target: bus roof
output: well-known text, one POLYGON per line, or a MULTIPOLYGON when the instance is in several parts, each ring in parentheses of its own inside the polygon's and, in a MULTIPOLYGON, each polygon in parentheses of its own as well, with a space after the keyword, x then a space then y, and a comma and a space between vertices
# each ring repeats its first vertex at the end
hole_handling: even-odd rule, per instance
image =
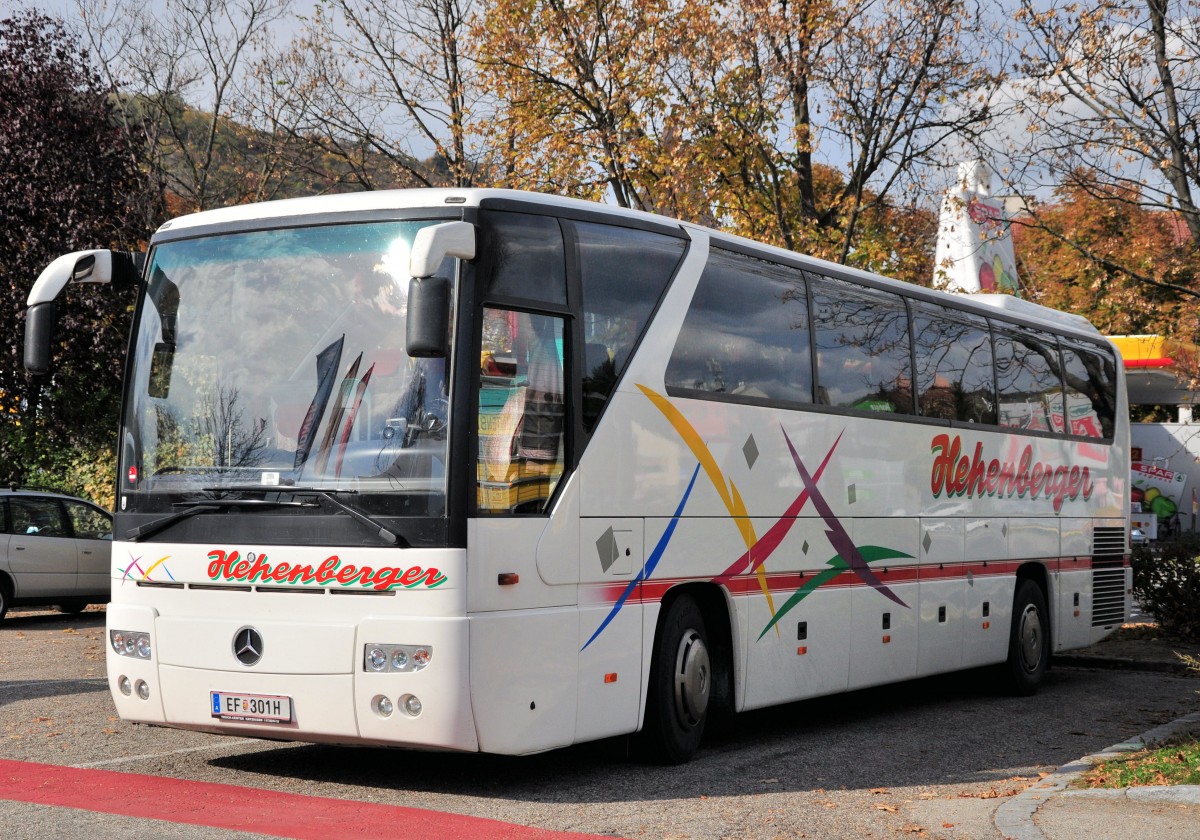
POLYGON ((773 256, 793 261, 798 258, 828 272, 937 302, 946 302, 983 314, 987 309, 1002 313, 1011 318, 1054 330, 1065 330, 1099 338, 1100 332, 1083 316, 1059 311, 1010 295, 1000 294, 962 294, 937 291, 726 233, 661 215, 551 194, 517 190, 486 188, 419 188, 357 192, 287 199, 238 205, 190 214, 164 223, 158 231, 177 234, 190 228, 218 227, 226 224, 238 226, 263 220, 377 211, 469 207, 479 207, 491 201, 521 202, 583 213, 611 215, 615 218, 639 220, 710 233, 717 242, 737 243, 768 258, 773 256))

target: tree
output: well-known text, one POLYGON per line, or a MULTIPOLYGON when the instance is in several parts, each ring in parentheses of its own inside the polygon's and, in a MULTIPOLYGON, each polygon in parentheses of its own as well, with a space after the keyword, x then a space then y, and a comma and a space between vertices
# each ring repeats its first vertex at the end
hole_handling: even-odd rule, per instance
POLYGON ((609 196, 618 206, 661 211, 667 203, 658 187, 671 163, 686 170, 687 160, 672 160, 671 147, 688 138, 668 100, 666 68, 685 43, 684 30, 670 0, 496 0, 476 23, 475 36, 488 92, 498 100, 493 125, 498 178, 510 186, 548 190, 599 200, 609 196))
POLYGON ((37 465, 53 462, 56 450, 113 448, 123 362, 132 298, 106 288, 72 287, 60 309, 54 376, 40 386, 27 381, 23 366, 24 304, 34 280, 51 259, 67 251, 100 246, 132 249, 136 241, 127 224, 143 184, 136 167, 138 153, 118 125, 110 97, 86 52, 80 50, 58 21, 33 11, 0 20, 0 219, 0 264, 5 267, 0 325, 5 359, 0 366, 0 481, 23 481, 37 465))
POLYGON ((314 8, 314 14, 286 51, 266 57, 256 70, 263 83, 259 106, 273 111, 272 126, 300 148, 311 147, 345 166, 356 185, 370 189, 393 186, 471 186, 476 183, 481 159, 468 125, 481 106, 472 57, 465 41, 473 0, 410 0, 398 4, 383 0, 331 0, 314 8))
POLYGON ((256 56, 263 54, 273 26, 288 14, 291 0, 143 0, 76 0, 82 35, 97 56, 109 87, 118 92, 117 111, 131 147, 143 149, 150 157, 145 170, 155 186, 154 203, 142 209, 147 231, 162 223, 164 207, 170 215, 277 197, 289 185, 285 152, 286 136, 269 130, 256 132, 251 120, 260 113, 257 102, 261 92, 252 85, 251 66, 256 56))
POLYGON ((503 139, 504 178, 510 183, 614 200, 617 204, 676 215, 843 262, 859 262, 864 251, 859 240, 900 203, 901 195, 937 158, 947 138, 976 131, 988 117, 986 89, 996 83, 969 46, 980 15, 970 0, 856 0, 848 5, 820 0, 697 3, 686 0, 497 0, 483 15, 477 31, 481 61, 498 108, 496 131, 503 139), (821 151, 827 161, 845 158, 846 167, 820 163, 821 151))
POLYGON ((1200 319, 1193 298, 1179 295, 1179 289, 1196 288, 1198 269, 1189 237, 1180 228, 1177 214, 1146 208, 1139 196, 1122 187, 1089 181, 1087 171, 1075 172, 1055 194, 1055 202, 1030 208, 1031 212, 1014 220, 1014 229, 1024 294, 1031 300, 1060 310, 1083 313, 1105 334, 1162 334, 1190 340, 1200 339, 1200 319))
MULTIPOLYGON (((1193 248, 1200 247, 1200 30, 1200 0, 1101 0, 1088 4, 1023 0, 1016 18, 1026 35, 1021 68, 1027 77, 1014 86, 1029 130, 1019 132, 1015 148, 1009 150, 1013 164, 1012 181, 1027 190, 1046 181, 1063 183, 1076 192, 1086 192, 1100 201, 1131 204, 1138 208, 1177 213, 1187 227, 1193 248)), ((1131 278, 1153 281, 1131 264, 1121 267, 1131 278)), ((1179 289, 1179 293, 1195 297, 1196 291, 1179 289)))

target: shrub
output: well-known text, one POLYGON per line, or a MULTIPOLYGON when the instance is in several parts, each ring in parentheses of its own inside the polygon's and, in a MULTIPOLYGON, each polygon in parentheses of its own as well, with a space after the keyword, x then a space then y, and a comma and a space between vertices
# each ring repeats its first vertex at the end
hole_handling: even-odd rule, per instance
POLYGON ((1179 539, 1162 545, 1154 552, 1144 547, 1135 548, 1131 557, 1133 576, 1133 594, 1143 607, 1155 617, 1164 635, 1188 641, 1200 641, 1200 538, 1194 535, 1185 535, 1179 539))
POLYGON ((46 487, 90 500, 109 510, 114 508, 116 454, 109 448, 103 447, 95 450, 62 455, 56 458, 46 459, 50 463, 40 463, 28 469, 25 483, 30 486, 46 487))

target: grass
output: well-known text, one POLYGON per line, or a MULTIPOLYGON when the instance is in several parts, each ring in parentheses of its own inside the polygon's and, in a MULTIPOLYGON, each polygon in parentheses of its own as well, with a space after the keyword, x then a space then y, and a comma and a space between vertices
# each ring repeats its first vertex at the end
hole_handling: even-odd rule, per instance
MULTIPOLYGON (((1087 788, 1120 788, 1153 785, 1200 785, 1200 739, 1190 738, 1171 742, 1154 749, 1141 750, 1099 763, 1079 778, 1073 786, 1087 788)), ((1175 653, 1194 673, 1200 674, 1200 658, 1191 655, 1175 653)), ((1140 626, 1127 626, 1117 632, 1131 631, 1135 633, 1143 632, 1140 626)), ((1154 636, 1139 636, 1144 639, 1154 636)), ((1140 638, 1135 634, 1130 638, 1140 638)))
POLYGON ((1152 750, 1143 750, 1097 764, 1079 779, 1078 786, 1090 788, 1119 788, 1152 785, 1200 785, 1200 741, 1192 739, 1169 744, 1152 750))

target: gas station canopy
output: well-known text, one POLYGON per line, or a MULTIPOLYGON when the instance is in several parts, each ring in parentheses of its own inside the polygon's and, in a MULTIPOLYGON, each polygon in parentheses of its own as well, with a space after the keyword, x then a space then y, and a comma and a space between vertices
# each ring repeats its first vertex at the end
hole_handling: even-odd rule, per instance
POLYGON ((1191 405, 1198 401, 1193 379, 1200 365, 1200 349, 1197 345, 1156 335, 1134 335, 1130 336, 1109 336, 1110 340, 1117 346, 1123 356, 1130 405, 1191 405))

